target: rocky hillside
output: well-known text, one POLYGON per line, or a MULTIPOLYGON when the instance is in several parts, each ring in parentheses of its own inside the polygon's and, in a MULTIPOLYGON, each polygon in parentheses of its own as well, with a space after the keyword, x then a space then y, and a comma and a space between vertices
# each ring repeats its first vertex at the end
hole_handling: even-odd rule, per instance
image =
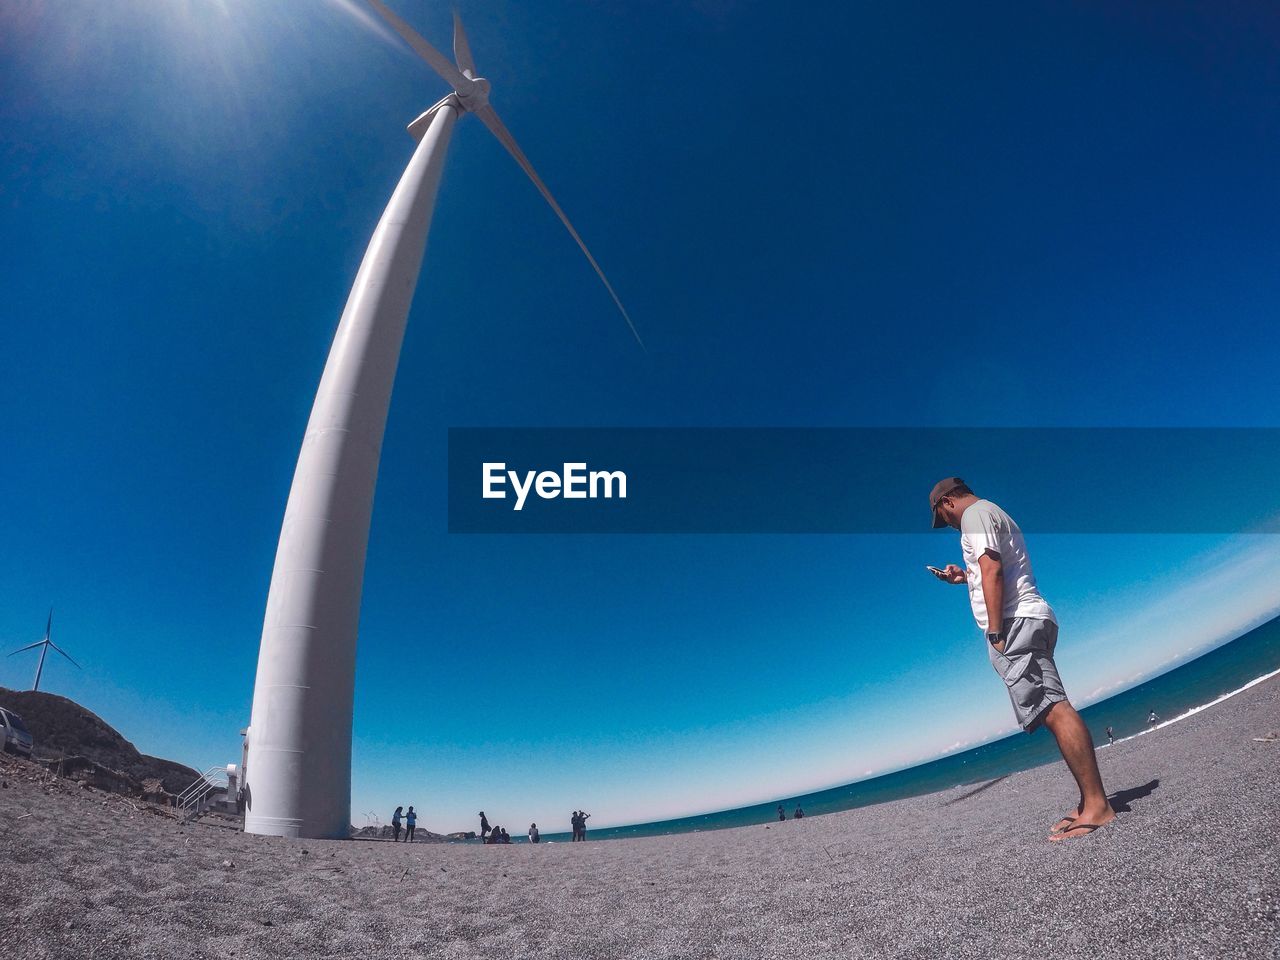
POLYGON ((34 756, 38 758, 82 757, 122 774, 140 787, 145 780, 160 780, 165 790, 171 793, 181 792, 199 776, 199 772, 182 764, 142 754, 117 731, 91 711, 66 698, 45 692, 15 691, 0 687, 0 705, 21 714, 35 741, 34 756))
MULTIPOLYGON (((390 840, 394 838, 394 831, 390 825, 372 826, 367 826, 357 829, 352 825, 351 836, 358 839, 375 839, 390 840)), ((450 837, 430 832, 419 826, 415 832, 415 843, 435 843, 446 842, 450 837)))

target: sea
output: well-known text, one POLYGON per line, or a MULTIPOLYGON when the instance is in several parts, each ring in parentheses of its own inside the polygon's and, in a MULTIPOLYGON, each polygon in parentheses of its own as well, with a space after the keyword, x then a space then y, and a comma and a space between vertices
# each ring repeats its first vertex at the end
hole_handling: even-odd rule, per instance
MULTIPOLYGON (((768 823, 777 819, 777 807, 781 803, 789 819, 797 806, 808 816, 827 814, 986 781, 1061 760, 1052 736, 1043 729, 1032 735, 1018 733, 922 764, 813 793, 779 797, 768 802, 696 816, 635 825, 589 830, 591 841, 693 832, 768 823)), ((1111 726, 1117 742, 1172 724, 1240 691, 1280 670, 1280 620, 1279 616, 1246 633, 1160 675, 1080 710, 1100 750, 1107 750, 1106 727, 1111 726), (1157 725, 1147 722, 1152 710, 1160 717, 1157 725)), ((543 834, 544 841, 569 840, 569 834, 543 834)))

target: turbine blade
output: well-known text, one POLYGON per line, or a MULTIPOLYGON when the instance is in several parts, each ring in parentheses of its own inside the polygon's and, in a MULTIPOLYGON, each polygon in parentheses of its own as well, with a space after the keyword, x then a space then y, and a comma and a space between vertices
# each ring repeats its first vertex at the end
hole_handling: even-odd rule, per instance
POLYGON ((566 215, 510 133, 491 106, 487 105, 473 111, 512 156, 528 176, 559 218, 588 260, 609 293, 641 348, 647 352, 645 345, 630 317, 603 271, 566 215))
POLYGON ((49 645, 58 652, 79 668, 83 669, 79 663, 63 650, 51 641, 49 641, 49 645))
POLYGON ((41 646, 44 644, 44 640, 33 643, 13 651, 7 655, 10 656, 14 655, 20 652, 24 652, 41 646))
POLYGON ((380 0, 366 0, 409 45, 420 56, 455 90, 467 87, 470 81, 441 53, 394 13, 380 0))
POLYGON ((49 612, 46 629, 46 638, 50 636, 51 628, 52 612, 53 608, 51 607, 49 612))
POLYGON ((477 76, 477 71, 466 34, 458 10, 453 10, 454 28, 453 46, 455 61, 459 69, 466 75, 473 78, 477 76))

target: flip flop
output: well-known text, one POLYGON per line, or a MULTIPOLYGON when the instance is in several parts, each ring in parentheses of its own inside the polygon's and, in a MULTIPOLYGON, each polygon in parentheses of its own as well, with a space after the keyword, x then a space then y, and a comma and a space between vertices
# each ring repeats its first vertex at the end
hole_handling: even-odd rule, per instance
POLYGON ((1104 826, 1100 824, 1088 824, 1074 823, 1073 825, 1055 834, 1051 833, 1051 837, 1056 836, 1060 837, 1075 830, 1083 830, 1087 831, 1086 835, 1104 826))
MULTIPOLYGON (((1050 832, 1051 835, 1061 833, 1074 828, 1070 826, 1062 826, 1062 827, 1055 825, 1050 832)), ((1072 817, 1063 817, 1060 822, 1064 821, 1068 824, 1073 824, 1076 822, 1076 818, 1072 817)))

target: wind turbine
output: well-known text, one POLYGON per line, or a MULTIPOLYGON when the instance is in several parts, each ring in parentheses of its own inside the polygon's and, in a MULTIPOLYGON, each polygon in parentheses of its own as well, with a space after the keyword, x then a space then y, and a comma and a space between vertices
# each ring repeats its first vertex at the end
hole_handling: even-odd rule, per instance
POLYGON ((51 641, 52 607, 49 613, 46 628, 46 632, 43 639, 11 652, 9 656, 39 647, 41 651, 31 691, 38 691, 46 656, 49 648, 56 650, 78 668, 82 668, 72 657, 51 641))
POLYGON ((418 145, 371 238, 334 338, 304 437, 285 512, 267 602, 249 727, 246 732, 246 833, 311 838, 346 838, 350 823, 351 740, 355 650, 367 543, 381 444, 406 321, 421 266, 431 214, 452 129, 460 114, 476 114, 526 173, 574 239, 605 286, 638 343, 644 346, 622 303, 590 251, 488 101, 490 84, 478 75, 460 18, 454 13, 454 64, 378 0, 367 1, 453 90, 407 126, 418 145))

